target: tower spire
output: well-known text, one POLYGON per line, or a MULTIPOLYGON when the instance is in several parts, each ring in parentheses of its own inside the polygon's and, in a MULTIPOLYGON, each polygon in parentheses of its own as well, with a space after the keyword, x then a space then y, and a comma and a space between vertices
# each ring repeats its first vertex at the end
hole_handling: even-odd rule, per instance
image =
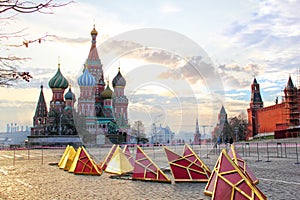
POLYGON ((100 61, 96 45, 96 40, 98 33, 96 30, 95 25, 94 23, 91 33, 90 32, 92 40, 91 41, 91 47, 89 52, 88 57, 85 64, 86 64, 89 71, 94 77, 96 81, 96 83, 104 83, 103 76, 103 72, 101 60, 100 61))
POLYGON ((201 136, 199 128, 198 119, 197 117, 196 122, 196 126, 195 131, 193 144, 197 145, 195 144, 201 144, 201 136))
POLYGON ((43 89, 43 85, 41 84, 40 88, 40 93, 37 105, 36 110, 34 117, 36 118, 40 117, 41 118, 47 117, 47 112, 48 114, 47 109, 46 102, 44 96, 43 89))
POLYGON ((32 136, 33 135, 39 134, 44 135, 46 131, 47 122, 47 118, 48 114, 46 103, 44 96, 43 89, 43 85, 41 84, 40 88, 40 93, 38 101, 36 108, 35 114, 33 118, 33 122, 34 130, 36 130, 32 132, 32 136))
POLYGON ((200 134, 199 126, 198 121, 198 117, 196 120, 196 128, 195 132, 196 134, 200 134))
POLYGON ((250 108, 252 108, 256 109, 261 108, 263 107, 263 103, 260 91, 260 87, 255 77, 251 86, 251 95, 250 108))

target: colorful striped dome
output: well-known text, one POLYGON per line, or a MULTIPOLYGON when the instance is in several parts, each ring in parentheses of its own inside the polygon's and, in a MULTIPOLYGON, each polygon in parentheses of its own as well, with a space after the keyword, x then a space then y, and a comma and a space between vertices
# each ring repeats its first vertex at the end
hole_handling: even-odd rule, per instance
POLYGON ((126 83, 126 81, 123 76, 122 76, 120 72, 120 67, 118 73, 116 76, 115 76, 112 82, 113 87, 119 86, 120 87, 125 87, 126 83))
POLYGON ((114 95, 114 92, 110 89, 109 84, 110 83, 107 83, 107 87, 106 88, 101 94, 102 99, 112 99, 114 95))
POLYGON ((65 97, 65 100, 75 100, 75 94, 71 91, 71 87, 69 87, 69 89, 67 93, 66 93, 64 97, 65 97))
POLYGON ((48 84, 50 88, 58 88, 65 89, 67 88, 69 84, 67 80, 62 74, 60 70, 60 63, 58 66, 58 69, 55 75, 50 80, 48 84))
POLYGON ((94 77, 90 74, 88 68, 85 66, 83 73, 78 79, 78 82, 79 86, 94 86, 96 82, 94 77))

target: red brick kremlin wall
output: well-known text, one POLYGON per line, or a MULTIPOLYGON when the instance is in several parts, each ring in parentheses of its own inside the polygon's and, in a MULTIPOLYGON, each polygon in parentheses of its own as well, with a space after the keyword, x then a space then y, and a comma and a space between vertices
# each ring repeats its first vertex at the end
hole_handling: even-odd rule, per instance
POLYGON ((259 85, 255 78, 251 87, 251 97, 250 108, 247 109, 248 115, 248 128, 247 139, 251 139, 257 135, 263 135, 273 133, 275 138, 295 137, 300 136, 300 97, 300 90, 293 83, 290 76, 284 91, 283 102, 279 104, 271 105, 273 106, 263 107, 263 103, 260 96, 259 85))
POLYGON ((287 115, 286 114, 285 103, 280 103, 282 104, 278 104, 267 107, 262 108, 258 110, 257 111, 257 116, 256 116, 258 120, 257 123, 259 125, 258 130, 258 134, 273 132, 276 130, 276 125, 282 124, 286 123, 286 119, 287 115))

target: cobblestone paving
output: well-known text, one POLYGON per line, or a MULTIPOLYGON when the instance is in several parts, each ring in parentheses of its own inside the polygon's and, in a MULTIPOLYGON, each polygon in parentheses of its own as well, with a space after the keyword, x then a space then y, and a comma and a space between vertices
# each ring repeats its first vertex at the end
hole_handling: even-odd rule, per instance
MULTIPOLYGON (((0 151, 0 199, 211 199, 203 194, 205 183, 182 183, 172 184, 113 179, 109 178, 110 175, 105 173, 101 176, 77 176, 59 169, 55 166, 48 164, 58 162, 64 150, 31 150, 28 157, 28 151, 24 150, 14 152, 12 151, 0 151), (15 154, 15 161, 12 160, 15 154)), ((250 156, 244 154, 243 158, 246 160, 248 165, 258 178, 260 182, 258 186, 269 199, 300 199, 300 164, 296 164, 296 159, 295 146, 291 145, 286 149, 287 155, 283 154, 278 156, 276 143, 267 150, 271 152, 268 159, 265 146, 262 141, 258 149, 259 157, 254 143, 250 145, 252 147, 250 156)), ((193 146, 194 151, 199 154, 202 159, 212 170, 218 157, 218 150, 212 150, 211 146, 193 146)), ((167 168, 168 166, 162 147, 144 147, 144 150, 153 161, 161 168, 167 168)), ((97 162, 103 159, 109 148, 87 149, 97 162)), ((170 149, 182 155, 183 146, 171 146, 170 149)), ((237 144, 237 150, 242 157, 243 150, 241 145, 237 144)), ((132 153, 135 149, 131 148, 132 153)))

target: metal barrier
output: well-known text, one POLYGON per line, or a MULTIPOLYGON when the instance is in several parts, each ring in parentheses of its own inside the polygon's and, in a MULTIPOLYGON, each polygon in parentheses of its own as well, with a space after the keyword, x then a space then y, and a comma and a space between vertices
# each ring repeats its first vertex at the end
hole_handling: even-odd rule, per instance
POLYGON ((250 158, 250 147, 249 143, 245 143, 245 156, 249 156, 250 158), (248 148, 248 154, 247 151, 247 146, 248 148))
POLYGON ((259 159, 259 151, 258 142, 257 145, 257 158, 256 162, 258 162, 263 161, 259 159))
POLYGON ((277 142, 276 151, 277 149, 277 158, 282 157, 282 144, 279 142, 277 142), (279 146, 281 151, 280 157, 279 154, 279 146))
POLYGON ((298 150, 297 146, 298 146, 296 142, 296 158, 297 160, 295 164, 300 164, 298 154, 298 150))
MULTIPOLYGON (((270 160, 279 159, 289 159, 296 164, 300 164, 299 157, 299 143, 270 142, 248 142, 242 143, 235 143, 236 150, 244 157, 252 157, 257 162, 263 161, 268 162, 273 162, 270 160)), ((47 148, 16 148, 4 149, 0 150, 0 163, 10 161, 10 163, 15 166, 19 160, 34 160, 43 164, 49 160, 55 157, 59 157, 62 152, 50 151, 44 149, 55 149, 46 147, 47 148)), ((204 144, 202 145, 196 145, 192 146, 200 157, 214 160, 220 153, 223 148, 228 148, 223 144, 218 145, 208 144, 204 144)), ((152 158, 162 160, 165 155, 160 151, 162 146, 149 146, 144 148, 148 149, 152 154, 152 158)), ((101 147, 99 148, 91 148, 94 154, 98 154, 100 159, 102 158, 109 149, 101 147)), ((182 149, 176 145, 173 145, 175 152, 182 149)), ((62 150, 65 148, 55 148, 62 150)), ((134 152, 134 149, 131 150, 134 152)))
POLYGON ((266 162, 271 162, 269 159, 269 152, 268 143, 266 143, 267 147, 267 158, 266 162))
POLYGON ((5 161, 10 160, 12 161, 12 165, 14 166, 16 165, 18 160, 34 160, 39 161, 40 159, 41 164, 45 164, 44 163, 46 157, 48 158, 61 156, 61 152, 53 152, 51 151, 54 150, 61 150, 64 148, 50 148, 46 147, 44 148, 38 147, 40 148, 8 148, 0 150, 0 157, 2 157, 0 160, 1 161, 8 163, 5 161), (45 155, 44 149, 47 149, 52 152, 50 153, 48 151, 45 155), (2 152, 6 152, 7 153, 2 153, 2 152))

